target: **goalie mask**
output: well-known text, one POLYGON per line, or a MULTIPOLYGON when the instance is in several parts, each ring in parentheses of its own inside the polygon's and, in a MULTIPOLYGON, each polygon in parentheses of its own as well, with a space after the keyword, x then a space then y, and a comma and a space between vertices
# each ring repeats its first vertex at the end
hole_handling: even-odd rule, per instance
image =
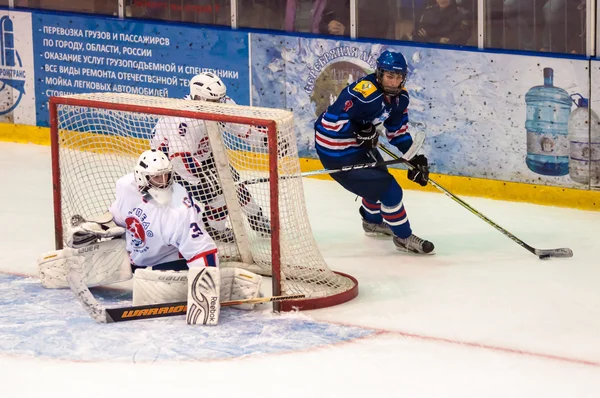
POLYGON ((405 84, 408 70, 408 66, 405 58, 401 53, 397 52, 384 51, 377 60, 377 64, 376 77, 377 81, 382 88, 385 94, 395 96, 399 94, 405 84))
POLYGON ((166 205, 170 202, 172 194, 172 185, 173 181, 172 172, 172 165, 170 161, 163 152, 152 149, 142 153, 138 160, 134 169, 135 178, 140 191, 144 194, 148 194, 157 202, 161 205, 166 205))
POLYGON ((190 97, 194 100, 198 100, 214 102, 221 102, 224 98, 226 94, 226 87, 219 77, 210 72, 204 72, 193 77, 190 81, 190 97))

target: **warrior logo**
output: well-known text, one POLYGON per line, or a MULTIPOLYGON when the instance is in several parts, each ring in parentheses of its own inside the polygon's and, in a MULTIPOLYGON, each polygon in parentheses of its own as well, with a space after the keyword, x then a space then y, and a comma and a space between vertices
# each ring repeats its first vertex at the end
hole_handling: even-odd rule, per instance
POLYGON ((14 31, 13 21, 7 16, 0 17, 0 98, 8 98, 8 101, 4 100, 0 101, 0 115, 6 114, 14 110, 20 102, 24 94, 25 78, 25 71, 22 64, 21 58, 15 48, 14 31))
POLYGON ((127 234, 131 241, 133 247, 137 249, 141 249, 145 246, 146 242, 146 234, 142 224, 137 218, 130 216, 125 219, 127 234))

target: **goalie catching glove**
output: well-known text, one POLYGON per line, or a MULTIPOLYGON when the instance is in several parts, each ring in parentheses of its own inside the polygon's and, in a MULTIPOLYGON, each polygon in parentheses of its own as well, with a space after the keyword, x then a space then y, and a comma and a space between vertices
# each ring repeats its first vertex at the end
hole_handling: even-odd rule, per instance
POLYGON ((125 233, 125 229, 116 225, 110 212, 108 212, 87 220, 80 215, 71 216, 70 225, 67 231, 67 246, 77 249, 86 246, 104 239, 119 237, 125 233))
POLYGON ((88 286, 106 285, 131 279, 132 275, 128 252, 126 250, 126 243, 124 239, 113 239, 121 236, 125 233, 125 229, 114 224, 112 213, 108 212, 87 220, 80 215, 72 216, 67 233, 67 247, 61 250, 52 251, 44 254, 38 258, 38 270, 41 283, 45 288, 68 288, 67 275, 73 270, 79 272, 84 283, 88 286))
POLYGON ((38 270, 41 284, 46 288, 68 288, 67 276, 71 270, 75 270, 80 274, 83 281, 88 287, 111 284, 128 280, 132 277, 131 267, 125 241, 121 238, 96 243, 77 249, 67 248, 46 253, 38 258, 38 270))

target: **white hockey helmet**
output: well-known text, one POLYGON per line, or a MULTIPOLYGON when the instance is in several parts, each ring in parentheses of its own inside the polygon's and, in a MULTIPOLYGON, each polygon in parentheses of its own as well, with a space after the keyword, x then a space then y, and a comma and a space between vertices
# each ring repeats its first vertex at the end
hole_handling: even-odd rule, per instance
POLYGON ((153 149, 143 152, 139 157, 134 170, 134 175, 140 192, 148 194, 161 205, 166 205, 171 201, 173 179, 172 172, 173 168, 171 163, 167 156, 161 151, 153 149))
POLYGON ((190 81, 190 95, 191 99, 196 100, 219 102, 226 96, 226 87, 219 77, 210 72, 203 72, 193 77, 190 81))

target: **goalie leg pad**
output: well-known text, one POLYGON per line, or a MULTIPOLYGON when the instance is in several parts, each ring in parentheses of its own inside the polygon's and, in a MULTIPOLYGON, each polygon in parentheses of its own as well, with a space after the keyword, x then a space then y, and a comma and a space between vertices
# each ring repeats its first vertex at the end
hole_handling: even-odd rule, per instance
MULTIPOLYGON (((188 271, 154 270, 147 268, 141 268, 136 270, 133 276, 133 306, 158 304, 185 301, 187 297, 188 287, 188 271)), ((234 266, 238 263, 226 263, 229 267, 220 268, 220 301, 225 301, 247 299, 259 297, 262 277, 249 271, 234 266)), ((246 310, 252 310, 255 304, 241 304, 231 307, 246 310)))
POLYGON ((220 276, 219 269, 215 267, 193 267, 188 272, 188 288, 187 311, 186 320, 187 324, 217 325, 220 313, 220 301, 219 297, 220 287, 220 276))
POLYGON ((79 272, 85 285, 89 287, 111 284, 128 280, 132 277, 131 267, 125 241, 121 238, 107 241, 95 243, 91 245, 77 249, 67 248, 47 253, 38 258, 38 270, 41 283, 46 288, 68 288, 67 275, 72 269, 79 272))
MULTIPOLYGON (((240 268, 232 267, 234 268, 222 267, 220 275, 221 279, 220 300, 225 301, 247 299, 259 297, 262 278, 261 276, 240 268)), ((231 307, 246 310, 252 310, 256 304, 241 304, 231 307)))
POLYGON ((140 268, 135 271, 133 278, 133 306, 158 304, 185 301, 187 297, 188 283, 187 279, 188 271, 156 270, 140 268))

